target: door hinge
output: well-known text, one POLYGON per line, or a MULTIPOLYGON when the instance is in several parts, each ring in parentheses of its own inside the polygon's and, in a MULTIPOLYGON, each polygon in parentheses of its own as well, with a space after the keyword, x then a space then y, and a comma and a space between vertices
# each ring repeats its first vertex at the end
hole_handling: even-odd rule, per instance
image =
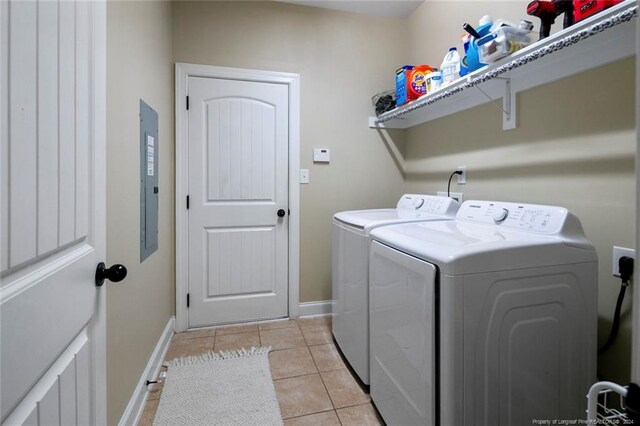
POLYGON ((190 293, 187 293, 187 308, 191 307, 190 306, 190 293))
POLYGON ((186 197, 186 209, 189 209, 190 203, 190 198, 188 194, 186 197))
POLYGON ((290 214, 290 209, 287 210, 288 214, 289 216, 290 214))
POLYGON ((186 96, 186 109, 189 110, 189 96, 186 96))

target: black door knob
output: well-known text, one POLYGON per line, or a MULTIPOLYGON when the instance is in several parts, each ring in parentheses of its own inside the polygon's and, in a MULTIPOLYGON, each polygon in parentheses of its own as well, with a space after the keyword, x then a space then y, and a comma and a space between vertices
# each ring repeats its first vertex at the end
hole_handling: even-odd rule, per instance
POLYGON ((97 267, 95 276, 95 280, 96 286, 101 286, 104 284, 105 278, 113 282, 119 282, 123 280, 127 275, 127 271, 126 267, 120 264, 113 264, 110 268, 106 268, 105 262, 100 262, 97 267))
POLYGON ((286 213, 284 209, 279 209, 277 212, 277 216, 280 217, 284 217, 286 213))

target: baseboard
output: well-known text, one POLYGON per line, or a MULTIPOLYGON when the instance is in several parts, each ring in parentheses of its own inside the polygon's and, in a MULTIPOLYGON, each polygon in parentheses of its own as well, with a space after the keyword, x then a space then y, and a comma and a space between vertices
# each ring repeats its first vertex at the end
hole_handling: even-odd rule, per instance
POLYGON ((141 417, 148 394, 146 381, 155 379, 159 373, 163 360, 165 356, 174 331, 175 321, 175 317, 171 317, 162 333, 156 346, 138 383, 118 425, 121 426, 135 426, 141 417))
POLYGON ((332 313, 332 300, 327 301, 307 302, 299 303, 299 316, 302 317, 315 316, 324 315, 328 315, 332 313))

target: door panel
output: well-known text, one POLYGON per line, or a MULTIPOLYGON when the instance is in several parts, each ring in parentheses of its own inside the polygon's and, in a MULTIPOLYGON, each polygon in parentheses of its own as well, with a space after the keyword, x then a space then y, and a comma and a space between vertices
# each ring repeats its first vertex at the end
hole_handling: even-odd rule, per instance
POLYGON ((274 130, 275 106, 249 99, 216 99, 205 103, 208 123, 220 123, 217 127, 207 126, 208 174, 208 201, 231 200, 273 200, 275 195, 275 134, 274 130))
POLYGON ((9 72, 11 76, 20 76, 11 80, 9 87, 10 139, 17 142, 8 151, 10 164, 20 164, 22 167, 11 167, 9 171, 9 182, 21 182, 23 191, 10 191, 8 200, 11 207, 9 214, 10 233, 19 237, 9 239, 9 266, 20 264, 36 256, 36 212, 37 176, 36 169, 37 163, 33 161, 37 152, 37 137, 36 128, 31 120, 36 117, 37 105, 37 26, 38 10, 36 2, 25 2, 19 6, 13 2, 8 9, 10 25, 9 39, 12 45, 18 40, 22 49, 9 49, 9 72))
POLYGON ((0 39, 2 43, 1 79, 3 88, 8 87, 8 102, 2 99, 2 127, 11 129, 2 138, 2 191, 0 215, 2 219, 2 263, 0 271, 0 422, 46 424, 92 424, 105 422, 97 413, 105 403, 95 376, 103 374, 102 358, 104 331, 102 320, 104 300, 94 283, 95 267, 104 257, 104 209, 105 183, 104 166, 96 167, 98 161, 104 161, 104 95, 96 96, 104 87, 104 74, 97 66, 103 66, 105 4, 101 2, 10 1, 0 3, 0 39))
POLYGON ((207 297, 246 294, 275 291, 273 271, 275 239, 275 228, 244 228, 219 230, 215 229, 206 231, 208 240, 207 257, 209 259, 207 279, 208 287, 207 297))
POLYGON ((283 84, 191 77, 188 81, 189 101, 189 192, 191 202, 189 212, 189 326, 194 327, 222 323, 281 317, 287 316, 288 264, 288 219, 277 215, 278 209, 288 209, 288 87, 283 84))

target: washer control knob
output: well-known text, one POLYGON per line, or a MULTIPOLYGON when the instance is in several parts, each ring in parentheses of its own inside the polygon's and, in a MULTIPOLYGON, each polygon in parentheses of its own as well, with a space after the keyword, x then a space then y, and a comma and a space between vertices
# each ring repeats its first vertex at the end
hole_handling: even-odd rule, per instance
POLYGON ((509 211, 504 208, 500 208, 502 209, 498 209, 493 215, 493 218, 494 222, 499 223, 503 222, 508 216, 509 215, 509 211))
POLYGON ((424 205, 424 199, 420 198, 418 198, 413 202, 413 206, 416 210, 420 208, 424 205))

